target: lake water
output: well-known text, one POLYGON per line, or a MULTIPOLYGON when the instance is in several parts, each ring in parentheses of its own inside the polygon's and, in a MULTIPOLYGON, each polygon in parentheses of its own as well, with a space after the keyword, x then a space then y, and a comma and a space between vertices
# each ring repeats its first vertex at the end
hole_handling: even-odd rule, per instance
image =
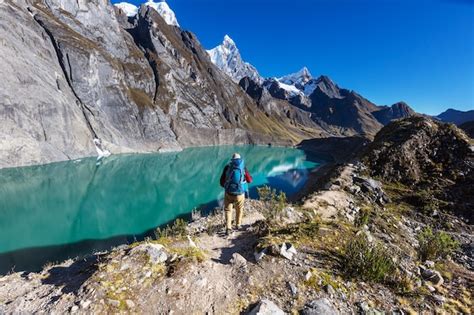
POLYGON ((93 158, 29 167, 6 169, 0 170, 0 273, 4 273, 13 268, 17 271, 37 269, 49 261, 58 261, 106 249, 116 245, 141 239, 154 228, 171 222, 178 217, 187 216, 195 206, 208 209, 222 205, 223 191, 219 184, 219 179, 222 169, 234 152, 239 152, 243 157, 254 181, 250 186, 251 197, 256 197, 256 186, 269 185, 290 195, 300 190, 306 181, 309 170, 318 166, 321 162, 316 156, 309 156, 300 150, 292 148, 253 146, 221 146, 217 147, 192 148, 176 153, 111 156, 98 162, 93 158))

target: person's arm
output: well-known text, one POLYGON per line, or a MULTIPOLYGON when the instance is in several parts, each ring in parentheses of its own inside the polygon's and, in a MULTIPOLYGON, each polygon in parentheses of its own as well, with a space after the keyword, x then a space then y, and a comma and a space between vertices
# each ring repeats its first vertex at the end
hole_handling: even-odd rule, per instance
POLYGON ((247 183, 252 183, 253 179, 249 172, 248 171, 246 167, 245 169, 245 179, 247 183))
POLYGON ((226 178, 226 174, 228 166, 225 166, 222 172, 220 179, 220 186, 224 188, 226 178))

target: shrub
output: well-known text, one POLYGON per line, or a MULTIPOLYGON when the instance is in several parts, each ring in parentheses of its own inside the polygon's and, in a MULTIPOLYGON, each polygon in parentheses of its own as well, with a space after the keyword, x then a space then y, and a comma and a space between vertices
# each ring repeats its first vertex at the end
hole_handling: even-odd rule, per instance
POLYGON ((359 212, 356 217, 354 223, 355 226, 360 227, 369 223, 369 221, 373 213, 372 214, 372 209, 369 207, 364 207, 360 209, 359 212))
POLYGON ((418 253, 420 259, 424 261, 424 260, 428 260, 440 258, 443 258, 449 255, 453 252, 459 247, 459 243, 446 233, 442 231, 433 232, 432 227, 426 227, 422 230, 421 230, 417 237, 419 242, 418 253))
POLYGON ((182 237, 186 235, 187 234, 186 227, 187 229, 187 224, 185 220, 179 218, 174 221, 173 225, 168 225, 164 228, 157 228, 155 231, 155 235, 156 239, 166 238, 171 237, 182 237))
POLYGON ((364 234, 362 234, 357 236, 346 244, 343 253, 343 267, 349 277, 359 278, 365 281, 384 282, 387 278, 387 276, 394 272, 396 268, 387 249, 381 243, 371 243, 364 234))
POLYGON ((279 215, 280 215, 287 204, 286 194, 281 191, 277 194, 276 190, 271 188, 267 186, 257 188, 259 199, 264 202, 266 206, 266 210, 263 214, 271 221, 277 219, 279 215))

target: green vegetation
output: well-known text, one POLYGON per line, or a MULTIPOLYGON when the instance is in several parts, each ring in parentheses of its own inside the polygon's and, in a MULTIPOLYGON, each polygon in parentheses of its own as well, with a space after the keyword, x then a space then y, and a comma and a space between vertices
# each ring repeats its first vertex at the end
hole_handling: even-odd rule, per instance
POLYGON ((196 247, 187 246, 189 247, 173 247, 169 248, 170 251, 185 259, 188 259, 199 262, 203 262, 206 258, 206 255, 203 250, 200 249, 196 247))
POLYGON ((373 215, 373 212, 371 207, 367 206, 361 208, 355 219, 354 224, 356 227, 360 227, 365 225, 369 223, 370 219, 373 215))
POLYGON ((459 247, 459 243, 446 233, 442 231, 433 232, 432 228, 428 226, 423 229, 417 236, 419 243, 418 254, 421 260, 430 260, 439 258, 443 258, 449 255, 453 252, 459 247))
POLYGON ((359 278, 365 281, 384 282, 391 273, 395 271, 395 265, 388 250, 381 243, 371 243, 363 233, 348 242, 343 251, 343 267, 348 277, 359 278))
POLYGON ((265 207, 264 216, 268 219, 270 223, 275 223, 275 222, 281 214, 284 209, 287 205, 287 201, 285 192, 280 191, 278 194, 275 189, 271 189, 271 188, 267 186, 257 188, 259 199, 265 203, 265 207))
POLYGON ((155 236, 157 240, 172 237, 182 237, 186 236, 187 232, 186 227, 187 229, 187 224, 185 220, 179 218, 175 220, 171 226, 169 225, 162 229, 158 227, 155 231, 155 236))

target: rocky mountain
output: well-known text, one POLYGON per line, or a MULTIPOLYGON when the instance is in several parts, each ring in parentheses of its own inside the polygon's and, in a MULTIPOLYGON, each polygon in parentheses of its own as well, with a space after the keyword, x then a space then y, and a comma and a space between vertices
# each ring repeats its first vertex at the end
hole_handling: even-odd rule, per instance
POLYGON ((0 7, 0 52, 4 61, 0 65, 0 74, 4 81, 0 88, 0 111, 3 121, 0 131, 0 167, 36 164, 96 155, 96 143, 102 152, 147 152, 179 149, 191 145, 206 145, 230 143, 294 143, 304 138, 318 135, 323 131, 315 124, 303 130, 285 111, 269 116, 236 84, 213 64, 193 33, 180 29, 166 5, 150 1, 140 6, 134 16, 134 8, 122 4, 114 8, 108 1, 67 2, 58 0, 18 1, 6 0, 0 7))
POLYGON ((294 73, 277 78, 262 79, 256 69, 242 60, 238 49, 232 40, 226 35, 223 44, 209 51, 213 63, 231 77, 236 82, 241 81, 240 85, 244 88, 253 99, 261 103, 260 99, 264 94, 268 103, 270 97, 286 102, 308 113, 312 120, 326 130, 334 134, 350 136, 355 135, 362 135, 373 136, 384 125, 392 120, 406 117, 416 114, 406 103, 401 102, 390 106, 377 106, 353 91, 339 88, 329 77, 325 76, 314 78, 306 67, 294 73))
POLYGON ((389 106, 384 106, 380 109, 376 111, 372 112, 375 118, 380 122, 385 125, 389 123, 392 119, 398 119, 408 117, 415 115, 415 112, 404 102, 399 102, 389 106))
POLYGON ((426 117, 418 116, 393 122, 384 127, 376 136, 373 142, 367 147, 362 160, 369 168, 371 175, 382 179, 387 182, 399 183, 423 192, 422 196, 417 194, 415 203, 422 207, 432 207, 434 203, 439 207, 462 215, 469 220, 473 221, 472 211, 474 203, 474 147, 464 132, 452 125, 443 123, 426 117))
POLYGON ((273 98, 286 102, 309 114, 312 120, 322 127, 334 134, 347 136, 360 135, 373 136, 386 124, 392 120, 411 116, 416 114, 408 105, 402 102, 389 106, 379 106, 371 102, 355 92, 338 87, 328 76, 322 76, 315 78, 302 78, 310 72, 306 71, 299 71, 305 75, 296 80, 296 75, 289 75, 293 80, 284 77, 285 84, 274 78, 266 79, 261 86, 255 82, 250 84, 248 78, 244 78, 240 84, 251 97, 258 101, 261 95, 269 94, 273 98), (295 81, 294 85, 287 84, 295 81))
POLYGON ((455 123, 453 124, 459 125, 465 122, 471 121, 474 120, 474 110, 464 111, 457 110, 453 109, 449 109, 444 112, 436 116, 439 120, 446 122, 455 123))
POLYGON ((233 40, 227 35, 225 35, 222 44, 217 46, 214 48, 207 51, 213 63, 233 79, 237 84, 243 77, 248 77, 256 82, 261 83, 263 79, 261 77, 255 67, 248 63, 243 61, 238 48, 233 40))

